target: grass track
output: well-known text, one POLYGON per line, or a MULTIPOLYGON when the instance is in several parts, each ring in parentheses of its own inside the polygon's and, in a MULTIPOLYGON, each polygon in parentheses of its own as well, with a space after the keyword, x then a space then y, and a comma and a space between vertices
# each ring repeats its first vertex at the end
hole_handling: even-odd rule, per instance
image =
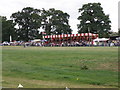
POLYGON ((87 87, 91 88, 96 87, 117 87, 118 81, 118 64, 118 48, 116 47, 29 47, 25 48, 21 47, 11 47, 7 46, 9 47, 3 47, 3 79, 4 79, 3 83, 3 87, 12 87, 16 88, 17 84, 21 83, 27 87, 31 88, 34 87, 41 87, 39 88, 46 87, 50 87, 48 88, 55 87, 65 87, 67 86, 76 88, 79 87, 87 87), (88 70, 80 70, 83 65, 88 67, 88 70))

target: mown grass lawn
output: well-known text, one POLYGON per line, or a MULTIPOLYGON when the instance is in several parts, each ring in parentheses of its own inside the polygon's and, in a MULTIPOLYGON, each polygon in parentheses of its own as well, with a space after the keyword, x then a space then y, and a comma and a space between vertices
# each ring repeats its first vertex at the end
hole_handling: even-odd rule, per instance
POLYGON ((118 87, 118 47, 26 47, 28 48, 19 47, 13 46, 15 47, 5 46, 2 51, 3 59, 2 58, 3 68, 3 87, 7 87, 16 88, 19 83, 20 83, 26 88, 59 88, 57 87, 63 88, 67 86, 67 87, 76 88, 80 87, 85 88, 85 87, 90 88, 95 88, 114 87, 118 87))

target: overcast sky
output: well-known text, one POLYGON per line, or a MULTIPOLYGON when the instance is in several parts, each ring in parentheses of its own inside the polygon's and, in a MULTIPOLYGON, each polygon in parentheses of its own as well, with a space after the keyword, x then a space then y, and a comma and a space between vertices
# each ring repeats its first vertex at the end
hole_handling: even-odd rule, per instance
POLYGON ((0 5, 0 14, 1 16, 5 16, 9 19, 12 13, 19 11, 20 11, 25 7, 31 7, 39 9, 46 8, 44 9, 55 8, 57 11, 58 9, 64 11, 62 12, 67 12, 70 16, 69 23, 71 27, 71 28, 73 31, 73 33, 77 33, 78 29, 77 31, 77 24, 79 24, 79 20, 78 22, 77 17, 79 16, 78 9, 82 7, 83 4, 92 3, 96 2, 97 3, 99 2, 103 5, 101 5, 103 8, 103 10, 107 16, 108 13, 110 15, 110 19, 112 23, 111 24, 112 27, 111 30, 117 32, 118 30, 118 1, 120 0, 1 0, 0 5))

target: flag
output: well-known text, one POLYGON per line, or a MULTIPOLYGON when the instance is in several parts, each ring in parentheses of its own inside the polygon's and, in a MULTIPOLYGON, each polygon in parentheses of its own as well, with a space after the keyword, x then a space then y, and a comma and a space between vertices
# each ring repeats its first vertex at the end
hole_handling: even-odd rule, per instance
POLYGON ((12 40, 12 36, 10 34, 10 43, 12 40))

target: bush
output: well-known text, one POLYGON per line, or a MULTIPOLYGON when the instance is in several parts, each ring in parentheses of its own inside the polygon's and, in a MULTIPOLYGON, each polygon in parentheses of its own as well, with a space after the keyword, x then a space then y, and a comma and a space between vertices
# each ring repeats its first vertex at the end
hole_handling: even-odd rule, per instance
POLYGON ((82 65, 84 66, 81 66, 81 70, 88 70, 88 67, 86 65, 82 65))

